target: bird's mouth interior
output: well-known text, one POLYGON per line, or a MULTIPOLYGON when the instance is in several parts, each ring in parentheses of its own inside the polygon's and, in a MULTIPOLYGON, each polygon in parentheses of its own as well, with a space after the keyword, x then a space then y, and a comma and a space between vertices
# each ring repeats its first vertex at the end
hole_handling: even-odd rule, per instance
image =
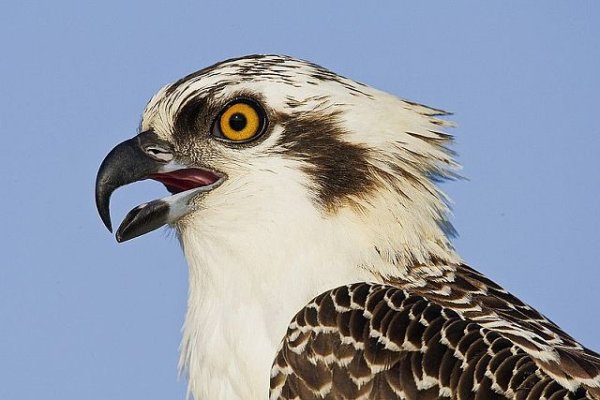
POLYGON ((148 178, 149 178, 162 183, 171 194, 175 194, 201 187, 213 184, 221 179, 221 177, 211 171, 198 168, 189 168, 185 169, 181 169, 164 173, 157 173, 149 175, 148 178))

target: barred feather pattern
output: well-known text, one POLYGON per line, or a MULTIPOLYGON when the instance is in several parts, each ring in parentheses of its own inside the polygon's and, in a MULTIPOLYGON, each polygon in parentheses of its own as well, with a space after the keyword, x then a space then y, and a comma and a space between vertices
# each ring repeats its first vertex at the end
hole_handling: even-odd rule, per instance
POLYGON ((578 343, 549 320, 476 271, 465 265, 444 268, 414 267, 409 279, 388 279, 385 284, 355 283, 325 292, 314 299, 293 318, 272 366, 270 399, 417 399, 421 400, 432 399, 599 399, 600 356, 578 343))

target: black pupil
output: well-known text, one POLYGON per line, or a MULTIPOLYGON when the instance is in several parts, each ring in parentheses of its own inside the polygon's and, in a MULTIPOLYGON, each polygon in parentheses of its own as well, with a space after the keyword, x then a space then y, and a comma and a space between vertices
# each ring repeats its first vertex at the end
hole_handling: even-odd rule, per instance
POLYGON ((231 116, 229 120, 229 124, 232 129, 236 131, 241 131, 245 128, 247 124, 247 120, 246 118, 243 114, 239 113, 236 113, 231 116))

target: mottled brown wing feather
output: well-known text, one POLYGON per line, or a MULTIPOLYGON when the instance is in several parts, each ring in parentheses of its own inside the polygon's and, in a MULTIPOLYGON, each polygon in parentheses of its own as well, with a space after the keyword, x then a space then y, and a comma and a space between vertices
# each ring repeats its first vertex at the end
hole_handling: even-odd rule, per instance
MULTIPOLYGON (((498 332, 528 353, 545 372, 564 386, 573 389, 582 385, 587 386, 590 392, 598 393, 600 384, 600 355, 584 347, 563 331, 558 326, 538 312, 478 272, 465 265, 460 265, 441 277, 425 279, 425 285, 417 286, 398 280, 390 283, 394 286, 407 289, 412 294, 420 295, 442 306, 455 310, 465 319, 476 322, 485 328, 498 332)), ((414 273, 419 275, 418 266, 414 273)))
MULTIPOLYGON (((313 300, 294 317, 279 350, 271 372, 271 399, 420 399, 600 399, 594 390, 583 384, 568 389, 550 374, 546 365, 523 348, 518 330, 509 332, 499 323, 500 331, 494 330, 489 315, 476 321, 466 316, 467 307, 455 309, 438 301, 399 287, 403 283, 399 282, 395 286, 367 283, 359 283, 341 287, 325 292, 313 300)), ((600 364, 596 354, 583 348, 553 324, 529 308, 524 308, 529 317, 521 322, 525 327, 539 329, 547 328, 566 340, 567 348, 558 347, 563 365, 550 362, 558 374, 568 376, 572 383, 579 375, 590 377, 597 373, 600 364)), ((489 282, 485 282, 487 287, 501 290, 489 282)), ((501 311, 506 308, 492 299, 501 311)), ((476 274, 473 270, 465 269, 469 274, 476 274)), ((501 299, 507 295, 502 291, 501 299)))

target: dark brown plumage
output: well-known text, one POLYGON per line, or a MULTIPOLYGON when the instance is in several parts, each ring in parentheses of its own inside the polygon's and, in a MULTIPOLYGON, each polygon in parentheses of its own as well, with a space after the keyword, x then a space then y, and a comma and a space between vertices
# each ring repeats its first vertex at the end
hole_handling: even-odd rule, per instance
POLYGON ((297 314, 291 323, 273 366, 271 382, 271 399, 445 399, 599 399, 600 391, 586 384, 600 376, 600 356, 579 344, 550 321, 468 266, 447 269, 445 274, 419 282, 419 275, 427 275, 428 271, 415 268, 413 279, 404 281, 395 279, 387 284, 359 283, 340 287, 319 295, 297 314))

